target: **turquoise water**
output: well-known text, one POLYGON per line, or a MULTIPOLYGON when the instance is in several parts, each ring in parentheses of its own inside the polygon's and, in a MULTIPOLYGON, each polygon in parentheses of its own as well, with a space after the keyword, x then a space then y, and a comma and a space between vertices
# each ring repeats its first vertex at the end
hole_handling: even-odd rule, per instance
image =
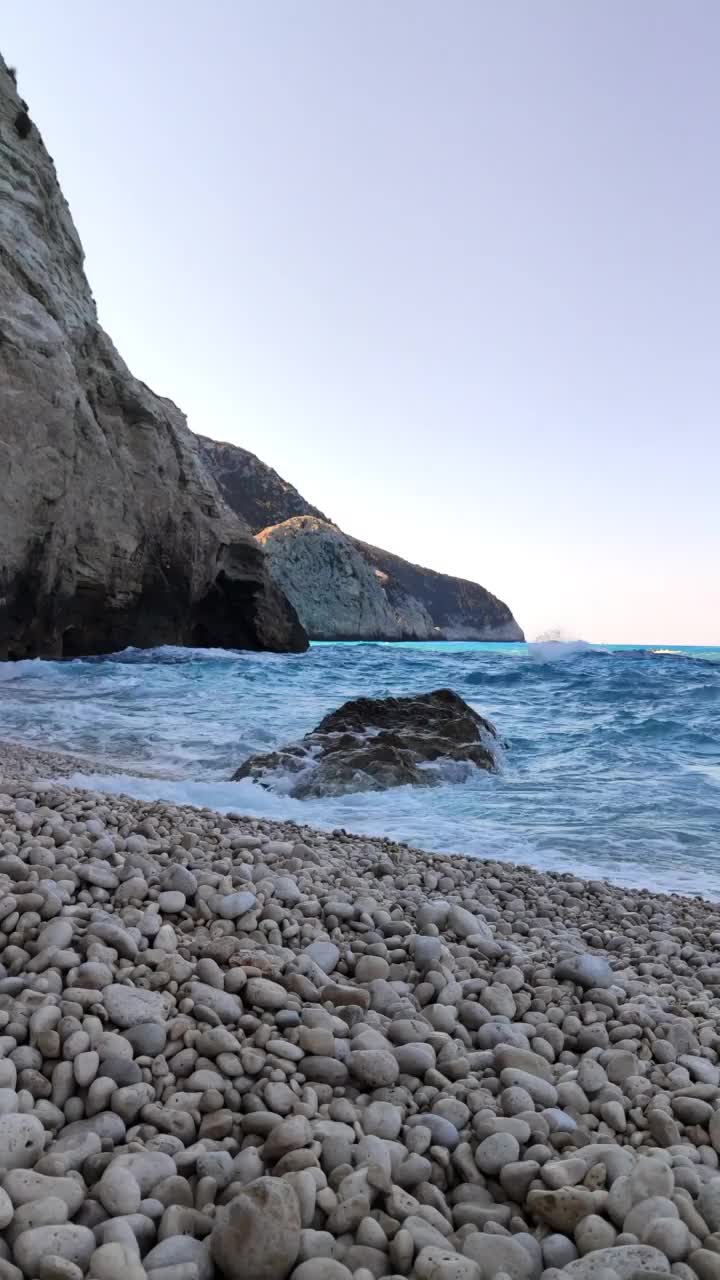
POLYGON ((254 814, 390 836, 430 850, 458 851, 631 884, 720 895, 720 647, 498 645, 459 643, 439 644, 315 644, 306 656, 172 649, 132 651, 102 659, 0 664, 0 736, 44 747, 100 754, 114 762, 117 773, 95 784, 148 797, 159 796, 254 814), (292 740, 314 726, 323 714, 351 696, 400 694, 449 685, 495 723, 506 744, 499 772, 429 790, 402 789, 303 802, 227 779, 247 754, 292 740), (163 770, 166 780, 130 779, 125 773, 135 765, 163 770))

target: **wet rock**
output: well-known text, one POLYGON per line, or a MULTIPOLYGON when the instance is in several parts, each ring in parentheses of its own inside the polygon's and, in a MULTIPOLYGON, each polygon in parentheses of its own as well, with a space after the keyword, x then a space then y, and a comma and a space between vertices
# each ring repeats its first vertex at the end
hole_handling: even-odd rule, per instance
POLYGON ((299 799, 371 790, 375 791, 408 784, 427 786, 441 781, 441 764, 492 769, 496 767, 493 745, 497 739, 495 728, 451 690, 443 689, 417 696, 381 699, 357 698, 325 717, 307 737, 276 752, 248 757, 234 775, 235 780, 250 777, 265 787, 284 786, 288 774, 297 776, 289 794, 299 799))

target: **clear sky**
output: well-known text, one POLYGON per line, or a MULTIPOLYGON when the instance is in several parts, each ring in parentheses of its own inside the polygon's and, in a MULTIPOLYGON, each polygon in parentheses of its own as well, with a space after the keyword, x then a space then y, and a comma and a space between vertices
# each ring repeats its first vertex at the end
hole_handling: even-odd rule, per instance
POLYGON ((88 272, 103 322, 134 372, 186 410, 192 428, 255 451, 347 530, 428 566, 479 580, 508 602, 530 637, 550 627, 596 641, 720 643, 720 351, 720 180, 718 166, 720 7, 716 0, 498 0, 128 0, 36 0, 4 8, 2 47, 52 154, 86 249, 88 272))

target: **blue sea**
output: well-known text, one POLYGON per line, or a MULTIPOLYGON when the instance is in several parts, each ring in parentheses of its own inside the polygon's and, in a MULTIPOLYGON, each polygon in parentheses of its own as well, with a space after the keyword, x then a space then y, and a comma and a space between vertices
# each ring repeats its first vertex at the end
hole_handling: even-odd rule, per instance
POLYGON ((720 648, 449 643, 315 643, 305 656, 168 648, 65 662, 28 661, 0 665, 0 737, 40 747, 99 755, 113 764, 111 776, 77 775, 76 782, 146 798, 163 798, 258 816, 388 836, 430 851, 459 852, 655 889, 720 897, 720 648), (248 754, 287 743, 311 729, 323 715, 350 697, 398 695, 449 686, 494 722, 505 743, 497 775, 476 772, 471 779, 425 790, 408 788, 302 802, 229 777, 248 754), (162 778, 132 778, 133 768, 160 771, 162 778))

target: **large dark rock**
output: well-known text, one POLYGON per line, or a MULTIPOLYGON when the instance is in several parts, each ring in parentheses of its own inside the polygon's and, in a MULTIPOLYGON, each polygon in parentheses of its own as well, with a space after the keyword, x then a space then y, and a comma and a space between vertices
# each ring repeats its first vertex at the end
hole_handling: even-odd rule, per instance
POLYGON ((166 643, 299 651, 308 644, 297 614, 271 576, 266 558, 244 521, 225 504, 180 410, 133 377, 101 327, 83 265, 83 250, 49 156, 34 122, 18 130, 17 114, 24 110, 13 77, 0 57, 0 659, 69 656, 166 643))
POLYGON ((270 753, 251 755, 234 774, 234 780, 250 778, 267 788, 281 791, 299 799, 335 795, 360 791, 377 791, 408 784, 423 786, 436 785, 450 776, 467 778, 473 769, 495 770, 498 740, 495 728, 448 688, 416 696, 384 699, 359 698, 348 702, 324 718, 313 731, 297 742, 270 753))

